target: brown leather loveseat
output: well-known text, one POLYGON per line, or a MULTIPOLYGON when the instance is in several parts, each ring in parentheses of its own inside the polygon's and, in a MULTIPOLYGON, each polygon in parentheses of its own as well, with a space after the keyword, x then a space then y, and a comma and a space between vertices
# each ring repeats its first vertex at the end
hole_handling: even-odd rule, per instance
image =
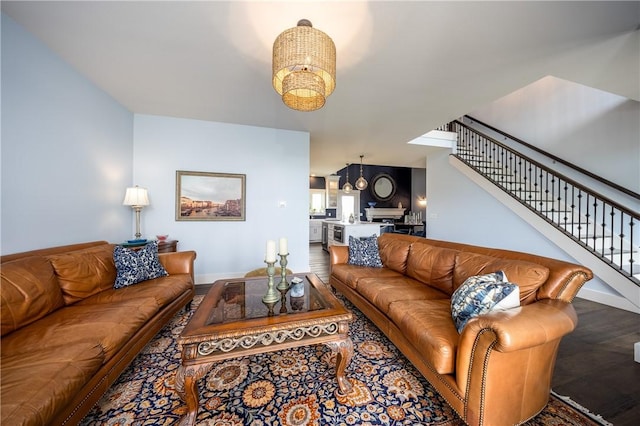
POLYGON ((1 256, 1 416, 0 423, 8 425, 76 425, 146 344, 178 311, 191 301, 194 295, 193 266, 196 255, 193 251, 160 254, 159 259, 169 275, 114 290, 116 270, 113 258, 114 244, 98 241, 1 256))
POLYGON ((519 252, 488 248, 391 233, 378 237, 379 254, 383 268, 349 265, 349 246, 331 246, 330 251, 330 285, 345 296, 383 331, 446 400, 468 425, 510 425, 524 422, 538 414, 548 402, 557 350, 562 337, 575 329, 577 317, 571 302, 582 285, 592 277, 592 272, 585 267, 549 258, 519 252), (505 271, 508 281, 518 285, 521 307, 476 316, 458 333, 451 312, 451 295, 469 276, 505 271))

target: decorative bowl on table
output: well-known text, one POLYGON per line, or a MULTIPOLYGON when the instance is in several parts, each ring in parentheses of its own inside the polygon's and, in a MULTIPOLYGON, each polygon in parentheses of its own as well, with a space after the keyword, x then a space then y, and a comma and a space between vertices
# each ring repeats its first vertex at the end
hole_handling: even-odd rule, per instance
POLYGON ((167 240, 168 236, 168 234, 164 235, 156 235, 156 236, 158 240, 158 241, 162 242, 167 240))

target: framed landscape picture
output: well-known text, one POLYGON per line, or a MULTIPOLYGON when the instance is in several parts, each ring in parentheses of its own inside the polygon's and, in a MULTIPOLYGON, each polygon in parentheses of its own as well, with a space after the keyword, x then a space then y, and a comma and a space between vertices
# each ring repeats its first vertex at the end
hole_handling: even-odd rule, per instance
POLYGON ((245 221, 245 183, 246 175, 242 174, 176 171, 176 221, 245 221))

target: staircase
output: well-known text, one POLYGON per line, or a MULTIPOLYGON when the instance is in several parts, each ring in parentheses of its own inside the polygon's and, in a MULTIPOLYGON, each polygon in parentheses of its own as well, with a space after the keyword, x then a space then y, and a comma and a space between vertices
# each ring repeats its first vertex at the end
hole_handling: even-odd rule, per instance
POLYGON ((531 223, 539 230, 549 228, 555 235, 550 238, 555 239, 559 232, 574 243, 569 254, 592 269, 596 275, 626 298, 631 304, 630 310, 640 311, 640 214, 608 198, 589 189, 570 178, 554 171, 538 162, 519 153, 502 143, 460 121, 456 120, 446 126, 446 130, 457 134, 457 142, 450 163, 461 162, 461 167, 472 170, 474 181, 478 175, 492 183, 493 191, 507 199, 506 205, 513 204, 513 209, 534 216, 531 223))

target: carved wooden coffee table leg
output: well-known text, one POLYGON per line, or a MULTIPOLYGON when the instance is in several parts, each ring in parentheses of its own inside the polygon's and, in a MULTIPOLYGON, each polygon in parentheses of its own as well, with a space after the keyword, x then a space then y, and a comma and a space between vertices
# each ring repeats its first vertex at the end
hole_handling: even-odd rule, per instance
POLYGON ((197 386, 198 380, 204 376, 210 370, 214 363, 211 362, 203 364, 191 366, 180 366, 177 372, 175 382, 176 391, 187 405, 187 413, 180 419, 179 426, 195 426, 199 404, 199 394, 197 386))
POLYGON ((345 370, 350 362, 353 355, 353 344, 350 338, 348 336, 346 339, 334 342, 325 343, 329 347, 335 352, 337 352, 336 369, 336 376, 341 394, 346 395, 351 392, 352 386, 345 374, 345 370))

